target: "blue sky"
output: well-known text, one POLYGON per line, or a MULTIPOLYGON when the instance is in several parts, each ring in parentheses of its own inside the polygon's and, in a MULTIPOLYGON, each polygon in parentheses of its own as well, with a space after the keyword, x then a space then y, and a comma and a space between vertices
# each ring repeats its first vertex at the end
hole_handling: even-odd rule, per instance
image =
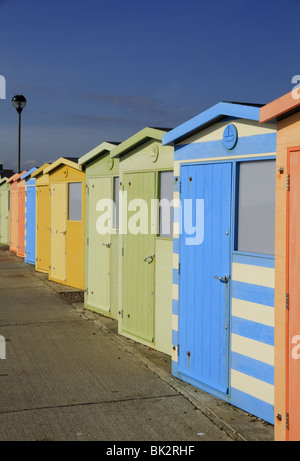
POLYGON ((14 94, 25 94, 27 105, 22 114, 22 168, 27 169, 64 156, 81 156, 103 141, 123 141, 146 126, 175 127, 222 100, 266 103, 292 90, 292 76, 300 74, 299 45, 299 28, 300 0, 217 0, 213 1, 193 0, 84 0, 0 0, 0 74, 6 78, 6 100, 0 100, 0 162, 8 168, 17 168, 17 113, 10 103, 14 94))

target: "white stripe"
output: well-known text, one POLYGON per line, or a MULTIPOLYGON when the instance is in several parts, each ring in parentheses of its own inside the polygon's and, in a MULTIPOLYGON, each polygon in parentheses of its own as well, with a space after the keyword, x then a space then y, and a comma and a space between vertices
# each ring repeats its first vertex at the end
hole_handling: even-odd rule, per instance
POLYGON ((240 354, 268 364, 274 366, 274 347, 264 343, 254 340, 237 335, 233 333, 231 335, 231 349, 232 351, 240 354))
POLYGON ((275 284, 275 272, 274 268, 269 268, 246 264, 236 263, 232 263, 232 280, 271 288, 274 288, 275 284))
POLYGON ((173 266, 172 264, 173 269, 174 269, 178 270, 179 264, 179 254, 173 253, 173 266))
POLYGON ((258 379, 232 369, 231 372, 231 387, 261 400, 269 404, 274 405, 274 386, 258 379))
POLYGON ((232 316, 241 318, 258 323, 274 327, 274 308, 260 304, 250 302, 238 299, 232 298, 232 316))
POLYGON ((178 331, 178 315, 172 314, 172 330, 174 331, 178 331))
POLYGON ((254 158, 266 157, 270 156, 274 157, 276 156, 276 152, 268 152, 270 153, 256 154, 239 155, 233 156, 212 157, 206 158, 202 158, 198 159, 198 158, 179 160, 181 161, 174 161, 174 165, 178 163, 178 168, 181 163, 193 163, 198 162, 196 163, 212 161, 225 160, 233 159, 254 158))
POLYGON ((179 289, 178 285, 174 284, 172 284, 172 299, 177 300, 178 300, 178 297, 179 289))

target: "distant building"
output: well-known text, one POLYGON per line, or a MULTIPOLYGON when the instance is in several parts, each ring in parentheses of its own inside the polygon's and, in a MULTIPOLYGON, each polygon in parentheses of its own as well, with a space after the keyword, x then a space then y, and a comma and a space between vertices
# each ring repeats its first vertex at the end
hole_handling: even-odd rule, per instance
POLYGON ((14 174, 13 170, 7 169, 8 170, 3 169, 3 164, 0 164, 0 178, 4 178, 5 177, 9 178, 10 177, 14 174))

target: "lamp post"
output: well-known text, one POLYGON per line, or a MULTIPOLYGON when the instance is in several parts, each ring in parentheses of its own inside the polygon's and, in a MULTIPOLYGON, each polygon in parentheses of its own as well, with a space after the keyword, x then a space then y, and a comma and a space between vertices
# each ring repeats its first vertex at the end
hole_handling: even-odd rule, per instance
POLYGON ((12 103, 13 107, 17 110, 19 118, 18 137, 18 172, 20 175, 21 171, 21 164, 20 160, 21 156, 21 113, 22 111, 26 105, 26 100, 24 96, 22 95, 15 95, 12 99, 12 103))

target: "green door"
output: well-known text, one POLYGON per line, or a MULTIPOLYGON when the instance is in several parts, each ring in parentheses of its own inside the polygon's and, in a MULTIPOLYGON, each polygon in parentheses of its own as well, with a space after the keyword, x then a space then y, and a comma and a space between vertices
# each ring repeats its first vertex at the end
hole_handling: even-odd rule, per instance
POLYGON ((154 336, 154 301, 155 297, 154 290, 155 262, 154 258, 155 244, 155 235, 151 233, 151 199, 156 199, 156 179, 155 172, 145 172, 141 173, 132 173, 124 175, 124 190, 127 194, 128 211, 127 220, 128 228, 124 238, 123 269, 122 267, 123 279, 122 287, 123 297, 123 303, 122 307, 123 311, 122 327, 123 331, 147 341, 153 342, 154 336), (143 201, 139 203, 137 199, 143 201))
MULTIPOLYGON (((111 303, 111 237, 110 233, 100 233, 101 229, 99 222, 102 213, 107 213, 107 209, 101 206, 100 200, 105 199, 112 199, 112 178, 108 177, 94 178, 89 180, 88 211, 89 220, 87 233, 88 243, 88 247, 87 304, 110 313, 111 303)), ((106 222, 104 227, 109 227, 111 222, 106 222)), ((109 216, 108 221, 112 218, 109 216)))
POLYGON ((1 190, 0 193, 0 243, 4 244, 8 244, 9 242, 9 191, 7 190, 1 190))

